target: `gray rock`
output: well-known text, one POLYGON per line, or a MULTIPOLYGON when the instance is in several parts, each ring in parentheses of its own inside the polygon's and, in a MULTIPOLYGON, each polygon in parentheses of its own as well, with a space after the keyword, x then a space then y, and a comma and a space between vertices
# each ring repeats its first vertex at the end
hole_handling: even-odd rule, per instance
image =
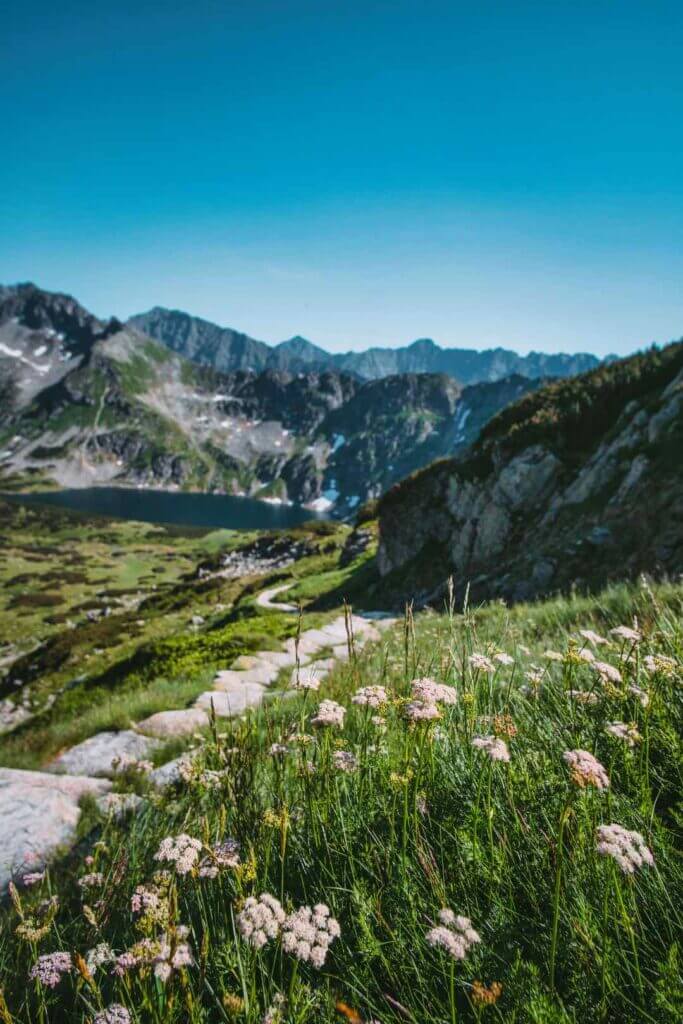
POLYGON ((257 707, 262 701, 264 697, 264 688, 257 684, 244 684, 228 691, 208 691, 200 695, 194 706, 204 709, 208 712, 212 706, 217 717, 233 717, 243 714, 248 710, 257 707))
POLYGON ((55 758, 47 768, 51 772, 81 775, 113 777, 117 772, 112 763, 118 759, 125 761, 129 759, 143 760, 147 758, 159 744, 158 740, 130 730, 123 730, 119 732, 106 732, 98 733, 55 758))
POLYGON ((158 789, 164 789, 179 782, 182 778, 181 771, 183 765, 190 762, 191 758, 186 754, 184 754, 160 766, 149 773, 148 778, 151 784, 158 789))
POLYGON ((46 773, 5 769, 0 769, 0 818, 4 825, 0 837, 0 890, 4 890, 13 876, 43 869, 54 854, 67 847, 73 842, 81 812, 77 802, 85 795, 102 795, 111 785, 109 781, 78 777, 60 778, 46 773))
POLYGON ((117 820, 121 820, 127 815, 135 812, 140 809, 146 802, 140 795, 133 793, 109 793, 96 799, 96 804, 100 812, 117 820))
POLYGON ((188 708, 186 709, 172 710, 159 712, 138 723, 137 728, 142 732, 148 735, 160 738, 176 737, 190 735, 199 730, 207 727, 209 723, 207 714, 199 708, 188 708))

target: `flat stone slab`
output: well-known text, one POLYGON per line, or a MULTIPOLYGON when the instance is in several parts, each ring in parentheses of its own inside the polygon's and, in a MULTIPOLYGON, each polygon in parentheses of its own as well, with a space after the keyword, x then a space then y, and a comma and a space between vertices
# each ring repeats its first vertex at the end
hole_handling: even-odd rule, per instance
POLYGON ((282 668, 292 665, 295 661, 294 654, 287 651, 258 651, 252 657, 256 658, 262 661, 267 661, 282 668))
POLYGON ((208 712, 212 704, 217 717, 233 717, 242 714, 251 708, 257 707, 262 701, 264 696, 264 688, 256 684, 246 684, 227 691, 208 691, 200 695, 194 707, 202 708, 208 712))
POLYGON ((80 775, 61 776, 45 772, 4 768, 0 768, 0 787, 6 788, 11 785, 31 786, 58 792, 76 802, 86 795, 95 796, 106 793, 112 788, 112 784, 109 780, 80 775))
POLYGON ((138 723, 137 728, 142 732, 148 735, 160 738, 169 738, 191 735, 197 731, 207 727, 209 723, 208 716, 205 711, 195 707, 191 708, 158 712, 138 723))
POLYGON ((332 647, 332 655, 335 660, 340 661, 348 660, 349 656, 348 645, 344 643, 332 647))
POLYGON ((62 780, 46 773, 4 769, 0 769, 0 818, 2 825, 0 836, 0 891, 4 891, 12 878, 30 872, 42 870, 54 854, 73 843, 81 812, 77 802, 85 793, 95 795, 104 793, 111 785, 109 781, 78 777, 62 780))
POLYGON ((53 760, 46 768, 50 772, 101 777, 114 777, 118 771, 113 766, 114 760, 143 760, 148 758, 160 741, 154 738, 142 735, 132 730, 124 730, 117 732, 101 732, 66 751, 53 760))

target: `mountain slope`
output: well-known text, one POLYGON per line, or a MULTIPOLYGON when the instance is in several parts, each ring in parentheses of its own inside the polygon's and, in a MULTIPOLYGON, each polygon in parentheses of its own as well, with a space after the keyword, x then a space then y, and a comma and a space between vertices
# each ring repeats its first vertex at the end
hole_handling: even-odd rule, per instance
POLYGON ((302 372, 312 369, 334 369, 368 380, 405 373, 446 373, 463 384, 500 380, 513 374, 531 378, 570 376, 593 368, 600 362, 596 357, 585 353, 567 354, 529 353, 526 357, 502 348, 483 351, 464 349, 442 349, 430 339, 420 339, 405 347, 393 349, 372 348, 366 351, 331 354, 303 338, 297 337, 271 347, 232 330, 184 313, 156 307, 150 311, 130 318, 129 323, 187 358, 224 371, 247 368, 258 370, 268 368, 302 372))
POLYGON ((397 581, 405 593, 426 595, 453 573, 460 592, 469 584, 474 599, 501 597, 518 600, 577 584, 591 585, 640 572, 681 573, 683 563, 683 341, 608 365, 572 380, 551 383, 504 409, 485 426, 478 441, 461 457, 435 463, 390 490, 380 503, 379 572, 397 581))
MULTIPOLYGON (((293 360, 313 358, 313 368, 306 373, 270 368, 259 372, 244 368, 226 374, 185 359, 128 324, 98 321, 69 297, 42 292, 33 285, 3 290, 0 303, 0 338, 4 347, 0 373, 0 397, 5 395, 0 423, 0 471, 18 485, 53 482, 74 487, 111 482, 133 485, 233 493, 303 503, 344 515, 434 458, 461 450, 474 439, 489 416, 536 383, 521 377, 462 389, 449 375, 405 374, 364 382, 353 375, 316 368, 314 347, 300 338, 284 344, 293 360)), ((180 322, 184 338, 190 337, 194 325, 180 322)), ((246 339, 241 352, 247 354, 253 339, 246 339)))

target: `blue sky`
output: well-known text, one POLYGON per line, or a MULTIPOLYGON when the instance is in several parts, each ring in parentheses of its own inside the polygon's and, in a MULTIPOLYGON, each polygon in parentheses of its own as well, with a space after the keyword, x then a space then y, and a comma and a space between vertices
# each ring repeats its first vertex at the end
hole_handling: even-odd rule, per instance
POLYGON ((401 0, 274 0, 86 3, 78 0, 7 2, 0 41, 3 156, 0 162, 0 282, 31 279, 48 288, 70 291, 98 314, 125 316, 157 304, 186 309, 272 342, 300 333, 333 350, 403 344, 426 335, 445 345, 624 353, 683 333, 683 4, 670 2, 405 2, 401 0))

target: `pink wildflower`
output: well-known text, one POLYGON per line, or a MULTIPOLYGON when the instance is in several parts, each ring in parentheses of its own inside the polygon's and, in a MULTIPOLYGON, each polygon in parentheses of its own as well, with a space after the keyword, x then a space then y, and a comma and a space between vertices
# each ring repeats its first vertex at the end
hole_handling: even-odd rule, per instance
POLYGON ((607 789, 610 785, 608 776, 603 766, 590 752, 580 749, 564 751, 563 758, 570 767, 572 780, 582 788, 590 785, 594 786, 599 790, 607 789))
POLYGON ((64 974, 70 973, 73 968, 71 955, 67 952, 56 952, 49 954, 41 955, 31 969, 29 975, 31 979, 37 980, 44 986, 51 988, 56 987, 64 974))
POLYGON ((329 908, 324 904, 318 904, 313 907, 303 906, 287 916, 283 924, 282 933, 282 947, 284 951, 304 962, 308 962, 320 969, 324 964, 330 944, 340 935, 340 927, 335 918, 331 917, 329 908))
POLYGON ((426 938, 429 945, 435 948, 443 948, 454 960, 464 960, 471 947, 481 941, 479 934, 472 928, 472 924, 469 918, 454 913, 450 908, 444 908, 438 913, 440 924, 428 931, 426 938))
POLYGON ((476 749, 481 750, 487 754, 492 761, 510 762, 510 752, 504 740, 494 736, 481 736, 472 738, 472 746, 476 749))
POLYGON ((346 710, 344 707, 332 700, 323 700, 319 705, 317 713, 311 720, 313 726, 322 726, 343 727, 346 710))

